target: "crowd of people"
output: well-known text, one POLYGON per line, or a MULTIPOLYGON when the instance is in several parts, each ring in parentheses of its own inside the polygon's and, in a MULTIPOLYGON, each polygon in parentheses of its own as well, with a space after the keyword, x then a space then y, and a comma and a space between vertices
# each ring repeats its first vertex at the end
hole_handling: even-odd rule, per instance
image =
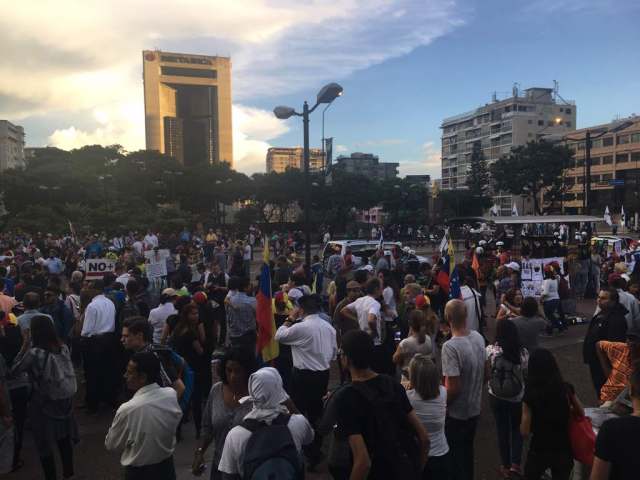
POLYGON ((279 478, 296 480, 326 464, 332 479, 474 479, 474 443, 485 392, 495 421, 500 479, 541 479, 549 469, 553 479, 568 479, 574 466, 576 441, 594 441, 588 462, 593 480, 635 478, 640 468, 630 440, 640 432, 640 299, 640 264, 631 253, 627 257, 580 249, 574 259, 568 251, 564 269, 557 263, 546 266, 540 298, 522 295, 520 272, 529 252, 514 255, 501 244, 484 241, 471 245, 455 269, 448 266, 453 259, 439 253, 426 262, 399 247, 353 261, 354 253, 336 250, 330 257, 305 266, 298 253, 302 247, 300 234, 269 235, 275 259, 271 264, 272 309, 279 355, 264 362, 259 345, 262 332, 257 318, 259 285, 251 261, 263 235, 254 227, 239 238, 212 229, 163 235, 152 232, 105 238, 95 234, 80 243, 74 235, 58 238, 48 235, 1 235, 0 285, 0 473, 21 470, 24 429, 28 420, 45 480, 59 479, 54 456, 59 455, 63 478, 74 477, 73 445, 79 440, 75 411, 81 407, 90 415, 116 411, 105 439, 105 449, 119 452, 125 479, 176 479, 173 454, 189 423, 195 429, 192 474, 217 479, 279 478), (597 439, 575 437, 570 426, 586 414, 573 386, 564 379, 552 352, 540 346, 540 337, 563 335, 569 325, 569 299, 588 295, 588 284, 597 296, 597 307, 587 329, 582 351, 602 408, 617 416, 601 425, 597 439), (145 253, 168 249, 167 272, 160 289, 146 275, 145 253), (115 271, 90 279, 84 269, 87 258, 115 259, 115 271), (583 283, 583 257, 588 260, 588 278, 596 278, 583 283), (486 320, 495 300, 495 323, 486 320), (82 394, 83 406, 73 403, 82 394))

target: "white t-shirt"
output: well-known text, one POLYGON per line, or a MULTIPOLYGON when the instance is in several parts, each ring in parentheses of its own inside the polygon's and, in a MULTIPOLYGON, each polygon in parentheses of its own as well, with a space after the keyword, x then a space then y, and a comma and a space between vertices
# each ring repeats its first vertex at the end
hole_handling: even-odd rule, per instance
POLYGON ((467 286, 461 286, 461 293, 462 297, 467 309, 467 327, 471 330, 479 331, 479 324, 480 304, 481 294, 467 286))
POLYGON ((383 290, 383 297, 385 305, 388 307, 388 313, 383 315, 385 321, 394 321, 397 316, 397 306, 392 287, 388 286, 383 290))
POLYGON ((543 301, 555 300, 559 300, 558 284, 558 280, 554 278, 552 279, 548 278, 543 281, 542 290, 542 297, 543 301))
POLYGON ((371 335, 371 331, 368 319, 370 314, 376 315, 376 321, 377 335, 373 337, 374 345, 381 345, 382 341, 380 336, 382 327, 381 312, 381 305, 377 300, 367 294, 366 296, 358 298, 359 299, 346 306, 350 309, 356 312, 360 329, 371 335))
POLYGON ((429 457, 438 457, 447 454, 449 449, 444 429, 445 425, 447 394, 446 387, 439 385, 439 394, 436 398, 428 400, 423 400, 415 390, 411 390, 407 391, 407 396, 419 419, 427 431, 429 435, 430 444, 429 457))
MULTIPOLYGON (((233 475, 243 475, 244 452, 248 441, 251 436, 250 431, 241 426, 237 426, 230 430, 226 437, 218 469, 222 472, 233 475)), ((304 416, 300 414, 295 414, 290 417, 288 426, 297 449, 301 452, 302 446, 311 443, 314 437, 314 433, 312 427, 304 416)))

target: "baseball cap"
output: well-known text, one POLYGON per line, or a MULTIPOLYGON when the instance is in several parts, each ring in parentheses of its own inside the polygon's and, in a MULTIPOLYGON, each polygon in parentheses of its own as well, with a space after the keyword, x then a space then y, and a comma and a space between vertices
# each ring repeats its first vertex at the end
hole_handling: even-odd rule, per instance
POLYGON ((520 271, 520 265, 516 262, 511 262, 507 264, 506 263, 506 267, 515 271, 520 271))
POLYGON ((193 296, 193 301, 198 304, 204 304, 207 300, 208 298, 205 292, 199 291, 200 292, 196 292, 193 296))
POLYGON ((165 295, 169 297, 173 297, 177 295, 177 293, 175 289, 171 288, 166 288, 161 292, 163 296, 164 295, 165 295))

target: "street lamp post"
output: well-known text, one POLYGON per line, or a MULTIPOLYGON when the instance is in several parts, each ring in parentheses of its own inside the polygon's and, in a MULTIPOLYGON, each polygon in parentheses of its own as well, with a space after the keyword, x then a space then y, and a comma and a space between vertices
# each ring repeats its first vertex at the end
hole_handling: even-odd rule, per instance
POLYGON ((309 115, 321 104, 329 104, 343 93, 343 89, 338 83, 331 83, 326 85, 318 92, 316 104, 311 108, 305 100, 302 113, 296 112, 294 108, 283 106, 277 106, 274 110, 274 115, 279 119, 287 119, 294 115, 302 117, 303 121, 304 153, 303 157, 304 163, 304 181, 305 187, 303 200, 304 218, 305 246, 305 262, 309 268, 311 265, 311 245, 310 206, 309 160, 310 156, 309 147, 309 115))
POLYGON ((328 171, 328 167, 327 162, 326 155, 325 140, 326 142, 325 133, 325 113, 327 110, 332 104, 332 102, 329 102, 323 110, 322 113, 322 140, 321 138, 322 146, 321 144, 322 150, 322 156, 324 164, 324 167, 325 171, 328 171))

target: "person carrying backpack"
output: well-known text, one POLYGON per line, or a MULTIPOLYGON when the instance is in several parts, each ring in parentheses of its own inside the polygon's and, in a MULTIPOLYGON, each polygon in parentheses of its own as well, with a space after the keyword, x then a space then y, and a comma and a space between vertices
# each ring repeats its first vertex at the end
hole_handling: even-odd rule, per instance
POLYGON ((311 443, 314 436, 311 426, 305 417, 299 414, 291 414, 284 404, 289 399, 282 386, 282 380, 276 369, 266 366, 249 376, 248 388, 249 396, 241 398, 239 403, 253 402, 253 408, 244 418, 242 424, 231 429, 226 437, 218 469, 223 473, 225 479, 265 480, 269 479, 290 480, 304 480, 304 468, 301 451, 303 446, 311 443))
POLYGON ((392 377, 377 374, 370 367, 374 354, 374 345, 371 336, 361 330, 353 330, 346 333, 342 340, 341 368, 349 370, 352 383, 342 391, 336 400, 337 422, 336 434, 339 438, 348 440, 353 461, 349 478, 353 480, 366 479, 372 480, 395 479, 411 480, 420 478, 428 457, 429 439, 426 431, 417 416, 407 397, 405 389, 392 377))
POLYGON ((505 479, 521 473, 521 467, 523 440, 519 430, 529 354, 520 341, 516 325, 510 320, 505 319, 497 323, 495 343, 486 347, 488 368, 490 373, 488 385, 490 404, 495 418, 501 462, 501 473, 505 479))
POLYGON ((33 390, 28 409, 28 415, 42 466, 45 480, 56 480, 56 470, 52 440, 56 443, 61 459, 64 479, 74 475, 72 441, 77 441, 78 430, 73 413, 73 397, 77 390, 77 383, 68 347, 58 338, 54 325, 49 316, 37 315, 31 318, 31 328, 25 332, 23 345, 10 371, 13 377, 25 371, 29 376, 33 390))

